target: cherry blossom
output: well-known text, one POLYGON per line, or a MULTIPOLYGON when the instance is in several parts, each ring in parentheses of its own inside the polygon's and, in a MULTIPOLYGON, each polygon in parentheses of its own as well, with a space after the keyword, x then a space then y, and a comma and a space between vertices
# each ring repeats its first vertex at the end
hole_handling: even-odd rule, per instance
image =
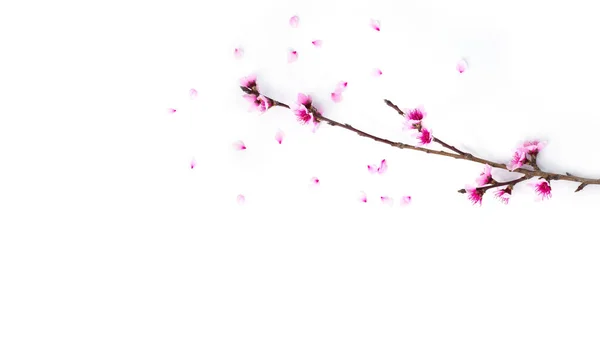
POLYGON ((195 168, 196 164, 196 160, 194 159, 192 159, 190 163, 190 168, 193 169, 195 168))
POLYGON ((290 50, 288 54, 288 63, 292 63, 297 61, 298 57, 298 54, 296 50, 290 50))
POLYGON ((299 18, 296 14, 289 19, 289 23, 291 27, 296 28, 298 27, 299 23, 299 18))
POLYGON ((239 151, 244 150, 248 149, 247 148, 243 141, 240 140, 233 143, 233 147, 234 149, 239 151))
POLYGON ((495 195, 496 198, 505 204, 508 204, 510 197, 512 193, 512 189, 510 186, 508 187, 496 190, 495 195))
POLYGON ((377 173, 378 174, 383 174, 387 171, 388 167, 387 163, 385 159, 383 159, 380 163, 380 165, 379 166, 375 165, 368 165, 368 171, 373 174, 377 173))
POLYGON ((370 24, 371 28, 377 31, 380 31, 381 25, 379 20, 371 19, 370 24))
POLYGON ((344 81, 340 81, 336 87, 336 92, 342 92, 347 88, 348 82, 344 81))
POLYGON ((519 149, 521 151, 525 152, 534 156, 538 154, 547 144, 548 143, 537 140, 533 140, 531 141, 525 141, 519 149))
POLYGON ((255 74, 251 74, 247 76, 240 79, 240 85, 243 87, 251 89, 255 89, 258 90, 257 83, 256 84, 257 77, 255 74))
POLYGON ((465 72, 468 65, 466 60, 463 59, 459 61, 456 66, 456 70, 461 74, 465 72))
POLYGON ((487 185, 491 183, 493 179, 491 173, 492 169, 491 166, 490 166, 486 164, 483 171, 480 175, 476 180, 476 184, 479 186, 483 186, 487 185))
POLYGON ((481 207, 482 203, 483 197, 485 191, 476 188, 468 185, 465 188, 465 189, 468 195, 468 199, 475 205, 479 204, 481 207))

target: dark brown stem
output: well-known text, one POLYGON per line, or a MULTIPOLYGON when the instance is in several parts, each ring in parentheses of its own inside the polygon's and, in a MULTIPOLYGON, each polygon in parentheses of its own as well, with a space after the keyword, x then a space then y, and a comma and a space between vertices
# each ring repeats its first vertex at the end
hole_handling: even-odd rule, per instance
MULTIPOLYGON (((517 179, 505 182, 498 183, 498 182, 490 184, 491 185, 476 188, 477 190, 484 191, 484 192, 492 188, 500 187, 505 186, 513 186, 517 184, 530 178, 531 177, 525 176, 523 176, 517 179)), ((466 189, 461 189, 457 191, 460 193, 466 193, 466 189)))
MULTIPOLYGON (((495 162, 474 156, 471 154, 463 152, 437 139, 436 142, 453 151, 449 152, 431 149, 398 142, 391 141, 387 139, 381 138, 358 129, 348 124, 339 122, 324 116, 311 107, 311 111, 314 117, 317 121, 324 122, 332 126, 336 126, 355 133, 362 137, 366 137, 378 142, 383 143, 396 148, 423 152, 428 154, 448 157, 456 159, 465 160, 481 164, 486 164, 492 167, 500 169, 509 170, 505 164, 495 162)), ((530 170, 522 168, 518 168, 513 171, 523 174, 523 177, 506 183, 498 183, 487 187, 491 188, 501 186, 513 182, 517 183, 533 177, 537 177, 549 180, 559 180, 576 182, 581 184, 576 190, 576 193, 588 185, 600 185, 600 179, 594 179, 578 177, 568 173, 564 174, 550 173, 543 171, 538 168, 534 170, 530 170)), ((268 97, 267 98, 273 102, 273 106, 281 106, 289 109, 291 106, 268 97)), ((389 100, 384 100, 387 105, 395 109, 399 113, 404 114, 400 109, 389 100)), ((249 94, 261 95, 255 90, 241 87, 243 91, 249 94)))

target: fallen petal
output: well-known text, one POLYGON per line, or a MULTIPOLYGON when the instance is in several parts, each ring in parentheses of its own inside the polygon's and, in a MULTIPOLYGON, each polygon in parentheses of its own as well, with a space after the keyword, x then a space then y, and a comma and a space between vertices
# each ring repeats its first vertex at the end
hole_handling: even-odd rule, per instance
POLYGON ((295 16, 293 16, 289 19, 289 23, 293 28, 297 28, 299 24, 299 18, 296 14, 295 16))
POLYGON ((341 102, 342 98, 342 94, 336 91, 336 92, 331 93, 331 99, 336 103, 337 103, 341 102))
POLYGON ((166 111, 171 114, 172 114, 176 112, 178 110, 171 108, 170 108, 166 111))
POLYGON ((340 81, 336 87, 336 92, 340 92, 344 91, 347 87, 348 82, 342 81, 341 82, 340 81))
POLYGON ((291 50, 288 55, 288 63, 292 63, 298 60, 298 55, 297 51, 293 50, 291 50))
POLYGON ((198 94, 197 90, 192 88, 191 90, 190 88, 189 95, 192 100, 196 98, 198 94))
POLYGON ((192 169, 194 169, 196 165, 196 163, 195 159, 192 159, 190 163, 191 170, 192 169))
POLYGON ((465 72, 468 65, 466 61, 463 59, 458 62, 456 66, 457 71, 462 74, 463 73, 465 72))
POLYGON ((321 47, 323 43, 322 44, 322 40, 316 40, 312 41, 312 44, 316 47, 321 47))
POLYGON ((364 203, 368 202, 367 201, 367 196, 365 192, 363 191, 360 192, 359 201, 360 201, 364 203))
POLYGON ((381 70, 376 68, 377 69, 374 69, 372 73, 374 74, 372 75, 377 77, 382 75, 382 71, 381 70))
POLYGON ((387 205, 392 206, 394 201, 393 202, 393 198, 386 196, 380 196, 382 203, 387 205))
POLYGON ((244 142, 240 140, 233 143, 233 146, 235 150, 246 150, 247 148, 244 143, 244 142))
POLYGON ((311 180, 311 184, 313 185, 317 185, 321 182, 320 181, 317 177, 312 177, 311 180))
POLYGON ((372 28, 377 31, 380 31, 380 21, 378 20, 371 19, 370 24, 371 28, 372 28))
POLYGON ((283 131, 279 130, 278 130, 275 136, 275 138, 278 143, 278 144, 282 144, 282 141, 284 137, 284 135, 283 131))
POLYGON ((245 202, 245 196, 241 194, 239 194, 236 199, 238 204, 241 205, 243 205, 245 202))
POLYGON ((406 205, 410 204, 412 200, 411 196, 403 196, 401 200, 401 205, 406 205))
POLYGON ((387 163, 385 159, 384 158, 381 162, 379 169, 378 167, 378 172, 379 174, 383 174, 387 171, 388 167, 387 163))
POLYGON ((234 57, 237 59, 241 59, 243 57, 244 53, 243 49, 240 47, 234 49, 234 57))

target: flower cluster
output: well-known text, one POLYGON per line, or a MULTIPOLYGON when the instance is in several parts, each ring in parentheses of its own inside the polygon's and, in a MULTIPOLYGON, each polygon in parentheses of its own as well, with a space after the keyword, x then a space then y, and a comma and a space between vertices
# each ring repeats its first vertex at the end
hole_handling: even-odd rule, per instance
POLYGON ((532 141, 525 141, 514 153, 512 159, 507 166, 510 171, 513 171, 526 165, 529 165, 537 169, 537 165, 536 161, 538 153, 545 147, 546 143, 538 140, 534 140, 532 141))
POLYGON ((408 110, 404 115, 405 119, 404 130, 415 130, 418 132, 414 135, 417 139, 419 145, 426 145, 432 142, 433 138, 431 130, 424 127, 423 122, 427 114, 423 106, 421 106, 416 108, 408 110))
POLYGON ((243 97, 251 103, 250 111, 257 110, 262 114, 263 113, 273 106, 273 101, 259 93, 258 86, 256 82, 256 75, 251 75, 241 79, 240 84, 242 88, 246 93, 243 97))

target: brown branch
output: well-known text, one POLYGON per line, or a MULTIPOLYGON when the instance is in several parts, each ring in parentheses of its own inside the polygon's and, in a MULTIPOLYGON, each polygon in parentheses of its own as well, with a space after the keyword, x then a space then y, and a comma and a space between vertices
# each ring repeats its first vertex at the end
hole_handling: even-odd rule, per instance
MULTIPOLYGON (((492 188, 500 187, 505 186, 513 186, 517 184, 530 178, 531 177, 525 176, 523 176, 517 179, 505 182, 498 183, 498 182, 491 184, 490 185, 476 188, 477 190, 484 191, 484 192, 492 188)), ((462 194, 466 193, 466 189, 461 189, 457 191, 462 194)))
MULTIPOLYGON (((366 137, 378 142, 383 143, 396 148, 423 152, 428 154, 448 157, 456 159, 465 160, 481 164, 486 164, 493 167, 510 171, 506 165, 477 157, 459 150, 450 145, 443 142, 438 139, 436 142, 453 151, 453 153, 416 146, 399 142, 396 142, 373 135, 358 129, 348 124, 339 122, 324 116, 311 106, 311 112, 316 120, 320 122, 324 122, 332 126, 336 126, 355 133, 362 137, 366 137)), ((523 168, 518 168, 513 171, 523 174, 522 178, 505 183, 497 183, 487 187, 491 188, 509 184, 516 181, 520 182, 526 179, 537 177, 549 180, 560 180, 580 183, 580 185, 575 191, 577 192, 589 185, 600 185, 600 179, 594 179, 579 177, 573 175, 569 173, 562 174, 545 172, 538 168, 531 170, 523 168)), ((274 106, 279 106, 290 109, 289 105, 275 100, 263 94, 274 106)), ((388 100, 384 100, 386 104, 394 109, 399 113, 405 115, 398 107, 388 100)), ((261 95, 257 90, 241 87, 245 93, 250 94, 261 95)))

